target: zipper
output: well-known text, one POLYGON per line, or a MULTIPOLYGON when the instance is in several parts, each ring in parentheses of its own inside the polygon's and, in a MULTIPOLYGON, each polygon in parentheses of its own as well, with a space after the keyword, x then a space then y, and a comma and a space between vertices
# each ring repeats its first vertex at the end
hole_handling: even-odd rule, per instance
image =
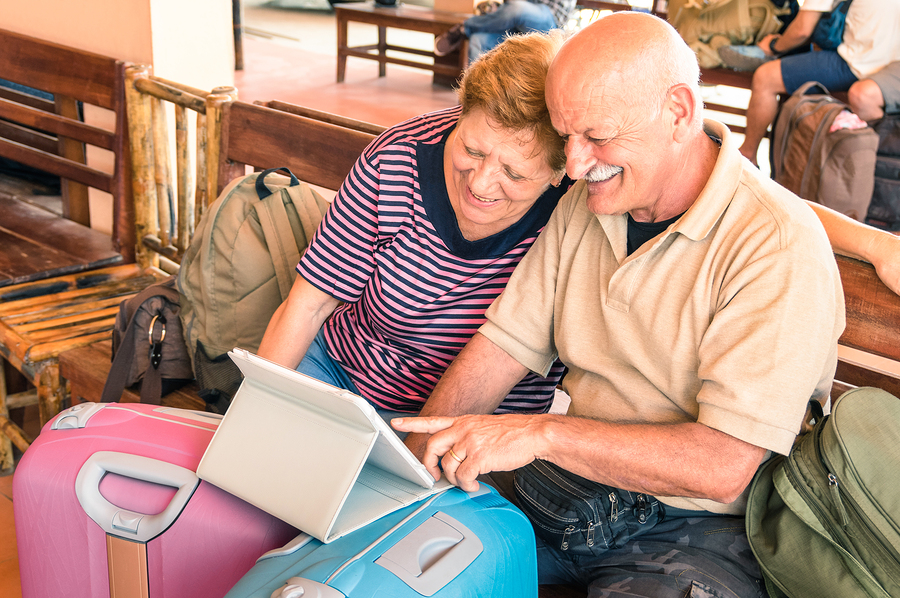
MULTIPOLYGON (((541 461, 534 461, 535 469, 541 473, 546 479, 556 478, 556 482, 557 486, 570 489, 573 493, 587 508, 589 519, 587 523, 586 536, 586 545, 591 548, 594 544, 594 530, 599 520, 598 515, 591 501, 594 497, 580 484, 562 475, 545 463, 541 461)), ((568 537, 576 528, 570 525, 564 531, 561 546, 561 550, 566 551, 569 545, 568 537)))
MULTIPOLYGON (((839 480, 835 474, 831 473, 834 469, 821 451, 817 451, 823 465, 828 473, 829 483, 832 493, 845 521, 844 528, 848 527, 853 520, 860 523, 851 530, 847 530, 848 534, 856 535, 862 532, 869 544, 881 547, 883 554, 887 554, 892 562, 900 562, 900 555, 882 535, 874 531, 870 520, 849 493, 845 492, 841 495, 839 480), (834 479, 834 486, 830 485, 834 479)), ((844 541, 843 546, 849 553, 852 546, 844 541)), ((854 557, 861 561, 858 555, 854 552, 854 557)))
POLYGON ((829 472, 827 475, 829 489, 832 499, 836 506, 837 506, 840 518, 841 526, 845 528, 849 525, 849 521, 845 507, 841 498, 838 480, 834 474, 829 472))
POLYGON ((637 494, 635 504, 634 513, 640 525, 643 525, 647 523, 649 514, 652 510, 651 506, 647 504, 646 496, 643 494, 637 494))
POLYGON ((610 517, 609 519, 611 524, 617 522, 618 518, 618 500, 617 496, 614 492, 610 492, 608 497, 610 502, 610 517))
POLYGON ((570 534, 576 530, 575 526, 570 525, 565 528, 563 534, 561 544, 561 550, 566 551, 569 546, 568 538, 570 534))
POLYGON ((785 461, 786 464, 785 471, 794 489, 801 495, 803 502, 807 504, 814 513, 816 517, 823 525, 830 536, 836 539, 844 537, 839 525, 837 525, 831 512, 823 507, 822 503, 813 494, 808 487, 808 483, 804 480, 798 470, 797 465, 793 456, 789 456, 785 461))

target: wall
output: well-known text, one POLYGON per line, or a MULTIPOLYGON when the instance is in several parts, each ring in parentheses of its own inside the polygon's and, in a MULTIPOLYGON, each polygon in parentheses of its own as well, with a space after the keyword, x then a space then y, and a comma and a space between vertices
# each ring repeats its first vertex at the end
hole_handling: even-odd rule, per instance
MULTIPOLYGON (((205 90, 218 86, 234 85, 232 10, 232 0, 0 0, 0 27, 47 40, 114 57, 129 62, 151 65, 158 76, 205 90)), ((91 218, 93 227, 108 232, 111 227, 111 202, 108 195, 91 190, 91 218)), ((111 171, 113 166, 108 152, 98 151, 88 155, 88 162, 95 168, 111 171)), ((109 127, 112 119, 100 109, 86 112, 86 120, 98 126, 109 127)))

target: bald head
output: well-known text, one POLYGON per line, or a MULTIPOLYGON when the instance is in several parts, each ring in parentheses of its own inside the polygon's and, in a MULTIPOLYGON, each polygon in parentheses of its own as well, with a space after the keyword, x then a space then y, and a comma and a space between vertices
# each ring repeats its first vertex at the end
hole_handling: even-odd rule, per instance
POLYGON ((600 19, 567 41, 555 58, 549 70, 545 92, 553 127, 566 142, 566 171, 572 179, 584 178, 588 193, 587 208, 597 214, 629 214, 636 220, 646 222, 662 221, 683 212, 697 197, 715 160, 719 147, 704 134, 702 123, 702 101, 699 91, 699 69, 695 55, 668 23, 650 15, 623 11, 600 19))
POLYGON ((687 85, 695 92, 699 108, 701 102, 699 92, 699 67, 694 53, 686 44, 675 29, 665 21, 646 13, 621 11, 600 19, 573 36, 560 50, 549 71, 547 89, 552 111, 554 99, 580 93, 583 100, 604 97, 638 109, 658 112, 670 87, 679 84, 687 85))

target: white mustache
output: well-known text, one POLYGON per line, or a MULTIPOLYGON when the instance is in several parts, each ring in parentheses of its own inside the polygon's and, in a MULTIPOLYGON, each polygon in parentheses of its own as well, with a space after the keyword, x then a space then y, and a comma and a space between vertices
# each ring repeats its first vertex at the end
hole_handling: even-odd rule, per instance
POLYGON ((623 168, 619 166, 615 166, 607 164, 598 164, 582 177, 588 182, 603 182, 622 172, 623 168))

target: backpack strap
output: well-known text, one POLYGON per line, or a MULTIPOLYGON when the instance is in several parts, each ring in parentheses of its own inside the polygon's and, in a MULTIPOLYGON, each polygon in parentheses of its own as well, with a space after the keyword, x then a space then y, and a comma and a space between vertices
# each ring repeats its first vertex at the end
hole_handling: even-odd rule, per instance
MULTIPOLYGON (((148 299, 155 296, 161 296, 173 303, 179 303, 179 295, 174 286, 174 275, 164 281, 147 287, 130 299, 123 302, 119 309, 124 311, 128 321, 125 334, 113 358, 112 365, 101 395, 101 402, 116 402, 120 400, 126 386, 126 381, 135 357, 135 337, 138 332, 134 320, 142 304, 148 299), (131 313, 127 313, 130 307, 131 313)), ((144 374, 141 386, 141 403, 161 404, 161 376, 159 368, 151 366, 144 374)), ((149 341, 147 347, 149 352, 151 344, 149 341)), ((148 332, 152 337, 153 329, 148 332)))
POLYGON ((256 181, 256 189, 261 201, 254 204, 273 263, 282 300, 287 298, 293 283, 293 273, 300 258, 300 254, 283 200, 280 193, 274 194, 264 185, 264 178, 272 172, 279 170, 287 172, 291 180, 290 186, 300 186, 300 182, 288 168, 268 169, 260 173, 256 181))

